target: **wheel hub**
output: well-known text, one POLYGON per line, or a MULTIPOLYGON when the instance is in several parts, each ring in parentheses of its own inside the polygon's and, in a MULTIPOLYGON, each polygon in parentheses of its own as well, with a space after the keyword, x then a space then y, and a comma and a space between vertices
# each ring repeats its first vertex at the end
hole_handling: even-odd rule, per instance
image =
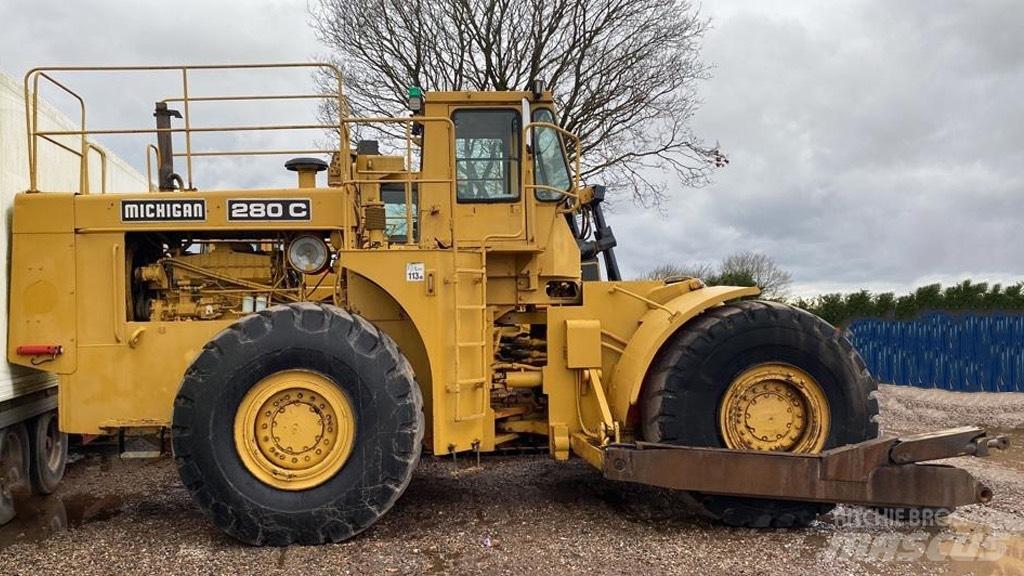
POLYGON ((723 396, 719 421, 720 431, 728 448, 809 453, 821 451, 828 436, 829 414, 827 400, 820 386, 809 374, 794 367, 781 364, 765 364, 748 369, 735 378, 723 396))
POLYGON ((311 467, 324 460, 330 453, 332 443, 337 441, 338 432, 335 426, 336 416, 332 407, 314 393, 297 388, 290 388, 274 395, 261 406, 256 422, 257 444, 264 456, 276 461, 282 467, 299 470, 311 467))
POLYGON ((289 490, 300 490, 314 487, 334 476, 343 466, 351 451, 354 435, 354 412, 348 398, 332 381, 317 373, 297 369, 277 373, 257 383, 245 396, 239 406, 235 423, 236 448, 243 463, 258 479, 274 487, 289 490))

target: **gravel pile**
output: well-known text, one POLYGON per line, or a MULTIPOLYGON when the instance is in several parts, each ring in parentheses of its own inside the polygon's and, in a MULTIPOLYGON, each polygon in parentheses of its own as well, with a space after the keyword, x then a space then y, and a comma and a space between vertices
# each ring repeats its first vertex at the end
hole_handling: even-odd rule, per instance
POLYGON ((890 385, 881 385, 879 389, 879 399, 881 407, 881 422, 883 430, 898 433, 945 428, 952 426, 969 425, 1013 429, 1024 429, 1024 393, 992 393, 984 392, 968 393, 890 385))
MULTIPOLYGON (((830 553, 838 539, 857 533, 906 535, 922 529, 898 524, 849 527, 866 514, 862 509, 841 507, 810 528, 784 531, 733 529, 709 523, 689 509, 683 496, 664 490, 610 483, 579 459, 560 464, 541 455, 484 457, 480 469, 454 468, 449 460, 424 459, 404 497, 377 525, 350 542, 319 547, 253 548, 237 544, 212 527, 193 505, 179 482, 170 459, 122 462, 108 452, 92 450, 72 465, 56 499, 27 502, 25 518, 0 529, 0 573, 4 575, 92 574, 317 574, 720 574, 913 574, 991 572, 995 564, 941 564, 925 560, 894 562, 850 559, 830 553)), ((880 392, 884 430, 903 433, 974 423, 1024 429, 1024 395, 968 402, 959 396, 885 386, 880 392)), ((998 459, 960 459, 956 464, 969 469, 994 487, 997 499, 988 507, 969 507, 955 514, 955 525, 929 531, 1005 529, 1020 525, 1024 517, 1024 461, 1017 454, 998 459)))

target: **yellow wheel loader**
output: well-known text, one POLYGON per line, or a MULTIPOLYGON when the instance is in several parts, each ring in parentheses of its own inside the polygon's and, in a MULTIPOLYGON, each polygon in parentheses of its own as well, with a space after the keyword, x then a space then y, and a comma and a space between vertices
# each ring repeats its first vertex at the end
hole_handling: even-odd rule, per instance
MULTIPOLYGON (((340 542, 368 528, 400 498, 420 458, 484 453, 515 446, 542 447, 557 461, 581 456, 608 478, 689 491, 706 513, 729 524, 757 527, 802 525, 839 502, 881 507, 951 508, 990 500, 992 492, 961 469, 922 462, 985 451, 1006 441, 972 427, 901 439, 879 437, 875 383, 847 339, 818 317, 784 304, 756 300, 757 288, 704 285, 698 278, 624 282, 614 258, 615 239, 601 209, 605 190, 580 182, 579 139, 559 127, 553 97, 540 83, 523 92, 428 92, 409 89, 409 116, 368 118, 349 115, 338 69, 322 64, 35 69, 25 76, 31 188, 16 198, 13 216, 8 359, 59 376, 60 430, 77 434, 147 434, 169 429, 177 469, 196 503, 220 529, 249 544, 340 542), (71 93, 73 77, 91 72, 131 74, 156 70, 181 79, 155 106, 156 125, 94 130, 83 124, 80 130, 52 130, 35 122, 32 99, 44 88, 71 93), (39 190, 40 146, 62 145, 89 170, 90 136, 145 136, 147 160, 157 167, 152 190, 107 195, 84 173, 80 190, 39 190), (330 93, 213 95, 196 86, 202 74, 305 67, 337 82, 330 93), (202 164, 210 157, 284 156, 298 183, 286 188, 204 190, 202 164), (262 103, 286 99, 320 100, 338 115, 331 123, 217 125, 202 114, 209 103, 262 103), (308 130, 333 146, 301 149, 218 149, 233 141, 212 134, 308 130)), ((205 182, 222 180, 209 170, 205 182)))

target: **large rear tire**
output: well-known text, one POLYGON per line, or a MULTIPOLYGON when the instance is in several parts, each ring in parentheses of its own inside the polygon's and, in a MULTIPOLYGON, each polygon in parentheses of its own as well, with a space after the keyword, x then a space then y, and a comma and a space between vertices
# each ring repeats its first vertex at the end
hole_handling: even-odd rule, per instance
MULTIPOLYGON (((643 437, 649 441, 691 446, 812 453, 878 436, 876 386, 850 342, 825 321, 802 310, 775 302, 745 301, 712 308, 676 333, 660 350, 646 378, 641 403, 643 437)), ((807 524, 833 506, 824 504, 700 494, 693 494, 705 514, 730 525, 753 527, 787 527, 807 524)))
POLYGON ((254 545, 312 544, 345 540, 367 528, 389 510, 407 486, 420 456, 424 428, 421 394, 410 366, 391 338, 361 318, 333 306, 303 303, 277 306, 240 320, 208 343, 186 373, 175 401, 172 444, 179 474, 193 498, 219 528, 238 539, 254 545))

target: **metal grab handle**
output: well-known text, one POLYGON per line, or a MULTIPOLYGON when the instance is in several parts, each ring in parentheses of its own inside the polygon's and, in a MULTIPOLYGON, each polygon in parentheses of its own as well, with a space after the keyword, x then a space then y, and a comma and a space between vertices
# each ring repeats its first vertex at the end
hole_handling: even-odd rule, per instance
MULTIPOLYGON (((106 194, 107 190, 107 154, 103 149, 92 143, 87 143, 87 150, 96 152, 99 156, 101 161, 101 194, 106 194)), ((88 169, 86 165, 85 189, 81 193, 86 194, 89 194, 88 169)))
POLYGON ((122 339, 119 328, 120 328, 117 311, 120 300, 119 295, 120 274, 119 261, 120 245, 115 243, 112 247, 112 286, 111 290, 112 306, 111 314, 113 334, 116 342, 120 343, 122 339))
POLYGON ((575 199, 577 206, 579 202, 578 194, 574 192, 580 190, 581 180, 581 141, 577 135, 553 123, 547 122, 530 122, 523 127, 524 134, 532 134, 532 128, 548 128, 554 130, 559 134, 572 140, 574 144, 574 151, 572 192, 536 184, 529 186, 533 188, 552 190, 575 199))

